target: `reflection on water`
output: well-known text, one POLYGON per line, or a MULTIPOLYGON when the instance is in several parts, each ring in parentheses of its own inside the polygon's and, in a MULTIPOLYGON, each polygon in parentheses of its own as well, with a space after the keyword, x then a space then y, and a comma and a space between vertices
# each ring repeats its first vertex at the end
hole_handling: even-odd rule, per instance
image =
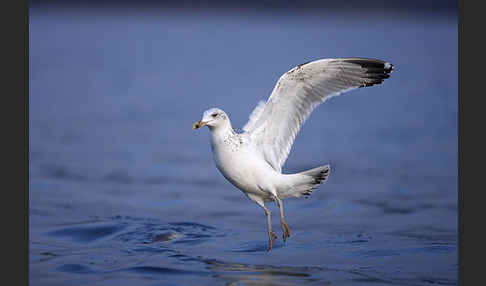
MULTIPOLYGON (((203 13, 162 13, 157 17, 139 18, 114 14, 107 18, 102 15, 70 14, 66 11, 32 9, 30 23, 30 201, 30 285, 432 285, 457 285, 457 279, 457 150, 457 19, 433 16, 360 18, 336 15, 300 17, 282 14, 270 21, 263 13, 210 17, 203 13), (297 64, 319 58, 346 56, 382 58, 393 63, 396 69, 389 80, 379 87, 359 90, 332 99, 313 113, 296 140, 284 169, 288 174, 328 163, 335 169, 328 182, 307 199, 286 200, 286 220, 292 230, 292 237, 283 243, 280 233, 272 251, 268 253, 265 214, 224 179, 213 165, 206 131, 194 133, 191 126, 208 107, 217 106, 230 113, 234 127, 242 127, 255 104, 269 95, 278 77, 297 64)), ((271 212, 279 212, 275 204, 269 204, 271 212)), ((281 230, 276 220, 273 228, 281 230)))
MULTIPOLYGON (((61 225, 33 239, 41 241, 38 245, 44 245, 49 251, 33 243, 31 250, 31 262, 33 266, 46 263, 57 265, 53 271, 75 275, 112 275, 118 273, 130 273, 144 279, 158 280, 168 275, 192 280, 203 277, 202 283, 210 285, 214 279, 226 285, 323 285, 341 282, 373 285, 375 283, 407 285, 420 285, 415 279, 403 278, 396 274, 400 272, 386 273, 385 269, 394 267, 381 265, 381 259, 394 257, 398 269, 406 267, 407 262, 401 261, 416 256, 426 258, 455 256, 456 250, 454 233, 436 229, 436 235, 416 237, 413 233, 376 234, 360 233, 348 236, 331 236, 321 240, 316 247, 323 257, 322 262, 326 261, 325 251, 332 252, 338 251, 345 260, 338 264, 339 259, 320 265, 296 266, 292 257, 299 248, 289 247, 290 254, 283 251, 290 246, 281 243, 272 253, 267 253, 265 241, 237 241, 238 249, 219 244, 227 239, 239 240, 239 235, 212 226, 189 222, 166 223, 153 219, 137 218, 118 215, 110 218, 76 223, 68 226, 61 225), (197 254, 201 248, 209 248, 204 253, 212 253, 219 251, 225 253, 217 259, 197 254), (278 261, 276 265, 264 263, 267 256, 276 256, 278 261), (232 262, 246 255, 249 262, 253 260, 254 264, 232 262), (432 244, 419 244, 428 246, 417 247, 416 241, 430 240, 432 244), (360 261, 365 263, 368 259, 371 263, 365 265, 354 264, 360 261), (46 244, 45 237, 51 237, 50 242, 46 244), (389 240, 397 240, 390 245, 389 240)), ((455 285, 454 278, 432 277, 426 278, 418 277, 440 285, 455 285)))

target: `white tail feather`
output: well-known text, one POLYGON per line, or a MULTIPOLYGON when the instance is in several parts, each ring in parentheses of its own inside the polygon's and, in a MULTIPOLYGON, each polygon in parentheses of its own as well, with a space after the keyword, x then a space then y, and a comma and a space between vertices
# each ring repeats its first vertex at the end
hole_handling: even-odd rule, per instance
POLYGON ((310 196, 317 186, 325 182, 330 174, 330 165, 325 165, 305 171, 299 173, 293 174, 285 175, 288 179, 289 184, 291 187, 286 190, 279 191, 280 198, 297 197, 306 196, 304 197, 310 196))

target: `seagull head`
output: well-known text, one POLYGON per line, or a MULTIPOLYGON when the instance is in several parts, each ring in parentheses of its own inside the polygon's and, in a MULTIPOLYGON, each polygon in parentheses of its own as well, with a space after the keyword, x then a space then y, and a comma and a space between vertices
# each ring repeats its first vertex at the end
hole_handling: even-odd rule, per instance
POLYGON ((217 129, 221 127, 227 127, 227 126, 231 127, 231 125, 228 117, 224 111, 220 109, 216 108, 212 108, 210 109, 205 111, 201 120, 194 123, 193 128, 197 129, 204 126, 208 126, 209 129, 217 129))

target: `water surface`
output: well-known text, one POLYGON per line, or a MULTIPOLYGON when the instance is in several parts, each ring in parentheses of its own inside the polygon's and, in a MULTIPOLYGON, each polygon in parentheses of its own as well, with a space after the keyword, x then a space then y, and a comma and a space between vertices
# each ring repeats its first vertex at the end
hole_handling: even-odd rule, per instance
MULTIPOLYGON (((457 22, 455 17, 418 14, 412 17, 396 15, 309 15, 305 17, 280 13, 218 14, 169 11, 151 14, 83 12, 33 8, 30 13, 30 201, 30 285, 399 285, 457 285, 457 22), (263 211, 223 178, 212 163, 207 130, 192 131, 192 123, 200 119, 203 111, 215 105, 229 113, 234 128, 242 128, 257 101, 266 99, 280 75, 294 66, 318 58, 355 56, 385 59, 396 66, 391 78, 382 85, 353 91, 330 100, 316 110, 305 124, 297 138, 284 168, 286 174, 330 163, 333 169, 330 179, 307 199, 285 200, 286 219, 293 233, 286 243, 282 242, 279 221, 275 214, 273 226, 279 237, 272 251, 267 253, 266 221, 263 211)), ((270 210, 277 215, 277 205, 270 204, 270 210)))

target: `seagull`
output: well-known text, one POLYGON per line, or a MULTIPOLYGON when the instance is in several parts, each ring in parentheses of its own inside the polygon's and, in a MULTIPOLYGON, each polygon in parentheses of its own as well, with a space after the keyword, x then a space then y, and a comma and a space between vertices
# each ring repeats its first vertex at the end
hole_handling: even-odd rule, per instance
POLYGON ((294 140, 302 125, 316 107, 330 98, 350 90, 380 84, 389 77, 393 69, 393 64, 381 60, 362 58, 335 58, 331 59, 321 59, 298 65, 280 77, 267 101, 260 101, 250 115, 242 133, 234 131, 227 114, 219 108, 212 108, 204 112, 201 120, 194 123, 194 130, 207 125, 210 131, 210 143, 214 161, 217 168, 225 178, 264 210, 267 219, 268 243, 267 251, 270 251, 277 236, 272 230, 270 212, 264 203, 276 201, 280 211, 280 218, 284 243, 290 235, 290 230, 284 218, 283 199, 294 197, 308 197, 321 184, 327 181, 331 171, 330 164, 293 174, 282 174, 282 166, 287 158, 294 140))

